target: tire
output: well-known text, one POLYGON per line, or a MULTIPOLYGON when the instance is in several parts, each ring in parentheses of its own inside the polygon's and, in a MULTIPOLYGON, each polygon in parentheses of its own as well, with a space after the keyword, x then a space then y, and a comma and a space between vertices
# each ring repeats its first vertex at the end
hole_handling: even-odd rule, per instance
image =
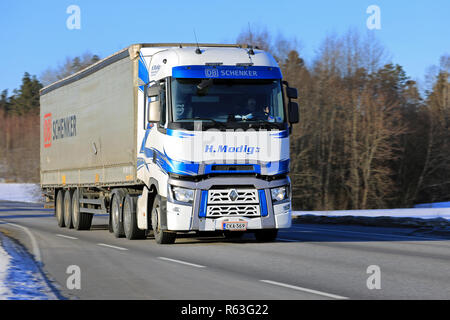
POLYGON ((64 192, 64 222, 66 227, 70 229, 73 228, 72 219, 72 200, 73 190, 72 190, 69 189, 64 192))
POLYGON ((161 204, 160 196, 156 195, 153 201, 152 209, 151 214, 151 222, 154 236, 155 240, 158 244, 173 244, 176 239, 176 233, 172 232, 164 231, 160 229, 160 213, 161 215, 160 209, 161 207, 160 202, 161 204))
POLYGON ((255 237, 258 242, 271 242, 275 240, 277 236, 278 232, 278 229, 262 229, 260 230, 256 230, 255 233, 255 237))
POLYGON ((123 204, 123 226, 125 237, 130 240, 141 239, 145 238, 145 230, 140 230, 137 225, 137 217, 136 213, 137 203, 137 198, 130 196, 128 193, 125 197, 123 204))
POLYGON ((123 193, 119 189, 116 193, 115 191, 112 198, 111 207, 111 213, 110 211, 111 219, 111 224, 114 235, 116 238, 120 238, 124 236, 123 224, 121 220, 123 201, 123 193))
POLYGON ((78 189, 73 192, 72 199, 72 221, 73 227, 77 230, 89 230, 91 226, 92 222, 93 215, 88 213, 84 213, 80 212, 79 195, 79 191, 78 189))
POLYGON ((112 222, 112 216, 110 213, 109 216, 108 229, 109 233, 113 233, 112 222))
POLYGON ((55 210, 55 214, 57 221, 58 226, 62 228, 63 227, 65 227, 64 216, 64 190, 58 190, 56 197, 55 210))

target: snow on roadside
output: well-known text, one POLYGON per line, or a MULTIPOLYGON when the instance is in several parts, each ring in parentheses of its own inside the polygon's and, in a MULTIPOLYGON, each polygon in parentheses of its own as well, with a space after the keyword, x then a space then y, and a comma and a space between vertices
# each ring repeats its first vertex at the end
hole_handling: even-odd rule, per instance
POLYGON ((51 286, 46 278, 43 274, 38 264, 22 245, 4 235, 0 231, 0 300, 50 300, 59 299, 58 294, 55 289, 51 286))
POLYGON ((9 290, 6 286, 6 282, 8 266, 10 261, 10 257, 2 247, 1 244, 1 237, 0 240, 0 300, 5 300, 7 296, 11 295, 9 290))
POLYGON ((42 193, 39 184, 25 183, 0 183, 0 200, 14 201, 25 202, 43 202, 42 193))

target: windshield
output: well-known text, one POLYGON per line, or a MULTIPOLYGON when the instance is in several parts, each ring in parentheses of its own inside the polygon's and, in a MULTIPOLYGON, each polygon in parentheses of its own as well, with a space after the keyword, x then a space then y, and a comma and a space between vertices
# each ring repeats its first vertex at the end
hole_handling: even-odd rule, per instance
POLYGON ((174 123, 191 123, 195 121, 210 122, 216 127, 240 127, 244 124, 272 124, 277 127, 285 122, 281 85, 279 80, 252 80, 218 79, 211 80, 201 79, 172 79, 172 119, 174 123))

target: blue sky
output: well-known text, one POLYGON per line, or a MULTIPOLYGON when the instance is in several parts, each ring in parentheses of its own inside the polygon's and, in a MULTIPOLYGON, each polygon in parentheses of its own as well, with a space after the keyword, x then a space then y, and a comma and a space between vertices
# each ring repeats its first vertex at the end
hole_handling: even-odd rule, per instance
POLYGON ((372 31, 389 52, 393 62, 402 65, 411 78, 421 80, 429 66, 438 64, 440 56, 450 52, 450 0, 390 0, 317 0, 313 1, 293 0, 238 0, 200 0, 182 1, 174 0, 146 1, 60 0, 48 1, 0 0, 0 7, 0 90, 19 88, 24 71, 40 76, 45 69, 62 64, 67 56, 74 57, 87 51, 105 57, 133 43, 146 42, 195 42, 194 29, 200 42, 217 43, 233 43, 240 32, 249 26, 264 26, 274 35, 281 33, 287 38, 296 38, 301 44, 301 54, 309 62, 313 59, 320 44, 329 33, 343 34, 351 27, 363 33, 367 32, 366 21, 369 17, 366 10, 369 5, 378 5, 381 11, 381 29, 372 31), (70 5, 78 5, 81 10, 81 30, 70 30, 65 26, 69 15, 65 12, 70 5))

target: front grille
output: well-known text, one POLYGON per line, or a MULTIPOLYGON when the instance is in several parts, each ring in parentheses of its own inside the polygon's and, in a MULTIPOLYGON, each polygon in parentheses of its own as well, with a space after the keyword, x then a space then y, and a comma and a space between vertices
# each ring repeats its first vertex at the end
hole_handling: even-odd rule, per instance
POLYGON ((235 189, 232 188, 228 189, 213 189, 208 191, 207 204, 206 216, 211 217, 234 216, 260 216, 260 209, 258 191, 255 189, 235 189))
POLYGON ((234 216, 259 216, 260 212, 259 205, 216 205, 212 206, 207 206, 207 216, 211 217, 234 216))
POLYGON ((216 190, 212 189, 214 190, 209 190, 208 195, 208 204, 237 204, 246 203, 244 204, 253 203, 259 203, 258 193, 256 189, 226 189, 216 190), (235 193, 235 199, 233 196, 235 193))
POLYGON ((253 165, 213 165, 212 164, 211 169, 212 172, 217 171, 236 172, 242 171, 246 171, 253 172, 255 169, 253 165))

